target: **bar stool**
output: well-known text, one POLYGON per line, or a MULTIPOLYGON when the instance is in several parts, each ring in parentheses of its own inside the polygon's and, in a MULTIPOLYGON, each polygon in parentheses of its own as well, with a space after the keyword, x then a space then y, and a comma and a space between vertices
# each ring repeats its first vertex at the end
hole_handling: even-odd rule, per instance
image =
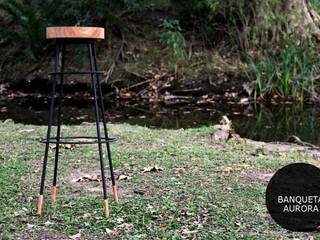
POLYGON ((104 28, 92 27, 65 27, 48 27, 46 30, 46 39, 55 39, 55 59, 53 72, 48 73, 52 78, 52 88, 50 98, 50 102, 47 132, 46 139, 40 142, 45 143, 45 150, 43 162, 43 167, 41 179, 40 190, 38 197, 37 214, 42 216, 43 208, 43 197, 49 148, 49 144, 56 144, 54 166, 53 182, 51 190, 51 198, 53 203, 56 203, 57 189, 57 177, 59 156, 60 144, 97 144, 98 148, 98 154, 100 162, 101 175, 103 191, 103 197, 104 213, 107 218, 109 215, 109 206, 107 194, 103 156, 103 144, 106 144, 106 150, 110 170, 112 185, 112 189, 115 202, 118 203, 118 195, 115 180, 111 156, 110 143, 116 141, 116 138, 109 137, 106 124, 105 111, 100 82, 98 76, 104 72, 98 71, 95 48, 95 40, 104 39, 104 28), (63 96, 64 92, 64 75, 73 75, 76 74, 85 74, 91 76, 91 88, 93 99, 96 129, 96 136, 61 136, 61 120, 63 96), (67 44, 83 44, 87 45, 90 64, 90 71, 72 72, 64 71, 65 49, 67 44), (51 132, 57 83, 57 78, 60 78, 60 89, 58 99, 57 128, 56 137, 51 137, 51 132), (102 119, 103 131, 104 136, 101 135, 99 123, 102 119))

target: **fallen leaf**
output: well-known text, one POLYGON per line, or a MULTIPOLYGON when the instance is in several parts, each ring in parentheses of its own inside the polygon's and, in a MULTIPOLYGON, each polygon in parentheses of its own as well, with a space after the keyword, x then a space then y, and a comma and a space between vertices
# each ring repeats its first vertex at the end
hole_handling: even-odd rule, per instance
POLYGON ((117 223, 119 224, 124 222, 124 219, 120 217, 116 219, 117 223))
POLYGON ((49 221, 47 221, 43 224, 46 226, 52 225, 53 223, 49 221))
POLYGON ((222 176, 230 176, 230 175, 233 170, 233 168, 231 167, 226 167, 222 172, 222 176))
POLYGON ((184 168, 175 168, 174 171, 175 174, 181 174, 186 173, 186 169, 184 168))
POLYGON ((193 230, 191 231, 187 229, 183 229, 182 232, 182 234, 191 235, 189 234, 194 234, 198 232, 198 230, 193 230))
POLYGON ((119 225, 118 224, 117 229, 128 230, 134 229, 132 228, 134 227, 133 224, 123 223, 119 225))
POLYGON ((241 223, 239 222, 235 222, 235 225, 240 227, 241 225, 241 223))
MULTIPOLYGON (((71 149, 75 147, 75 144, 59 144, 59 147, 62 148, 67 149, 71 149)), ((50 146, 50 149, 53 149, 51 150, 56 149, 56 145, 52 145, 54 146, 50 146)))
POLYGON ((146 191, 137 189, 134 189, 133 192, 140 195, 145 195, 146 191))
POLYGON ((81 233, 80 232, 74 235, 68 237, 74 240, 77 239, 81 237, 81 233))
POLYGON ((36 130, 34 129, 21 129, 17 131, 19 132, 17 133, 30 133, 36 130))
POLYGON ((91 214, 90 213, 86 213, 81 217, 86 218, 87 218, 91 216, 91 214))
POLYGON ((159 80, 161 76, 160 74, 155 74, 154 77, 154 79, 159 80))
POLYGON ((102 180, 100 175, 85 175, 75 180, 75 182, 89 182, 93 181, 100 182, 102 180))
POLYGON ((124 180, 128 180, 132 178, 132 177, 124 175, 119 175, 118 178, 119 181, 124 180))
POLYGON ((31 229, 35 226, 33 225, 28 223, 27 226, 28 229, 31 229))
POLYGON ((160 167, 156 165, 152 167, 146 167, 142 169, 142 173, 151 172, 158 172, 163 171, 163 168, 160 167))

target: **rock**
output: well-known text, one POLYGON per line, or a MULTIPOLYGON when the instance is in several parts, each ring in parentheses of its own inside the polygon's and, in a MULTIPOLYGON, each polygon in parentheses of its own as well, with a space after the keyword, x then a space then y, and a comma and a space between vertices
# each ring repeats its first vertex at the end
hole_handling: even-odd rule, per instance
POLYGON ((233 129, 231 121, 225 116, 223 116, 221 121, 219 122, 222 124, 218 125, 214 125, 213 130, 213 132, 211 136, 213 141, 217 142, 220 141, 226 141, 234 137, 238 138, 238 136, 236 136, 234 129, 233 129))
POLYGON ((305 146, 310 148, 317 149, 319 150, 320 148, 310 143, 302 141, 300 138, 294 135, 290 135, 292 136, 289 136, 287 141, 290 143, 293 143, 298 145, 305 146))
POLYGON ((14 124, 14 121, 11 119, 7 119, 2 123, 5 124, 14 124))
POLYGON ((226 128, 225 125, 214 125, 213 129, 212 140, 215 141, 227 141, 230 137, 230 129, 226 128))

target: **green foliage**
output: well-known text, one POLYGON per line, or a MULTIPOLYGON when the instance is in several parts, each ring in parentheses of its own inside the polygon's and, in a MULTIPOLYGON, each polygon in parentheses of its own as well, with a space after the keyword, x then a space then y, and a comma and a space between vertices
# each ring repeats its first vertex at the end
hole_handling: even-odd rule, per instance
POLYGON ((18 49, 24 49, 23 51, 25 54, 33 59, 36 59, 36 57, 41 50, 44 41, 43 37, 44 29, 44 22, 41 16, 33 5, 31 1, 25 0, 20 1, 16 0, 8 0, 8 1, 0 3, 0 9, 4 11, 9 15, 16 25, 15 27, 16 29, 1 27, 0 34, 2 41, 11 43, 12 44, 17 44, 18 49))
POLYGON ((181 33, 181 28, 178 20, 164 20, 161 24, 160 26, 166 31, 161 34, 160 39, 160 43, 163 44, 167 45, 170 49, 174 58, 177 59, 183 59, 186 55, 186 43, 184 38, 182 34, 181 33))
POLYGON ((303 101, 306 93, 312 94, 314 90, 314 79, 320 69, 320 58, 312 42, 300 43, 293 43, 294 39, 289 43, 274 54, 270 52, 258 63, 250 62, 257 81, 257 92, 259 96, 264 96, 272 94, 276 94, 284 98, 292 98, 298 100, 303 101))
POLYGON ((309 0, 310 3, 313 9, 318 13, 320 13, 320 2, 317 0, 309 0))
MULTIPOLYGON (((237 46, 241 55, 248 58, 257 82, 256 94, 265 97, 274 95, 275 94, 283 98, 288 98, 303 101, 307 92, 309 95, 314 93, 314 77, 319 74, 320 64, 320 59, 318 56, 316 45, 312 36, 301 36, 296 30, 294 24, 290 23, 284 9, 281 7, 283 2, 274 0, 260 1, 251 1, 242 0, 238 1, 225 1, 224 14, 226 20, 226 31, 230 37, 232 45, 237 46)), ((319 4, 314 2, 314 7, 319 6, 319 4)), ((298 13, 292 12, 293 16, 298 13)))
POLYGON ((130 11, 141 11, 144 7, 144 0, 138 0, 133 1, 125 0, 118 1, 114 0, 110 1, 98 0, 87 1, 83 0, 73 0, 69 1, 55 0, 42 1, 40 0, 9 0, 0 2, 0 8, 1 14, 7 17, 9 22, 14 26, 9 28, 5 27, 0 27, 0 37, 2 45, 8 44, 15 48, 17 53, 22 53, 29 59, 36 60, 41 57, 46 46, 45 35, 45 27, 52 25, 62 26, 71 25, 92 25, 105 27, 107 22, 111 26, 113 24, 119 28, 124 27, 118 14, 125 10, 130 11))
POLYGON ((189 17, 197 18, 202 17, 206 18, 210 15, 216 11, 217 7, 221 4, 219 0, 171 0, 171 1, 173 5, 179 12, 182 15, 189 17))

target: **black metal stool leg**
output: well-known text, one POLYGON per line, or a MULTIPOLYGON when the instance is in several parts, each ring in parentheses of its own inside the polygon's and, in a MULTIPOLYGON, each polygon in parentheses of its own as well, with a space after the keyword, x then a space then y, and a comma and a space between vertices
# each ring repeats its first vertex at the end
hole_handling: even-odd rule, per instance
MULTIPOLYGON (((94 107, 95 115, 96 127, 98 143, 99 156, 101 172, 102 184, 103 188, 104 206, 104 213, 107 218, 109 215, 109 205, 107 197, 107 192, 105 180, 105 174, 104 169, 103 156, 101 138, 99 122, 99 113, 97 95, 97 89, 96 82, 94 79, 94 73, 92 73, 91 76, 91 81, 93 93, 94 101, 94 107)), ((93 67, 92 62, 93 64, 93 58, 92 43, 88 43, 88 47, 90 59, 90 63, 91 72, 94 72, 93 67)))
MULTIPOLYGON (((38 198, 37 213, 38 215, 42 215, 43 203, 43 195, 45 184, 46 169, 47 165, 49 146, 49 142, 51 134, 52 120, 53 113, 54 109, 54 101, 56 89, 56 76, 52 76, 52 89, 50 99, 50 106, 48 120, 47 136, 46 137, 45 153, 43 162, 43 166, 41 179, 40 190, 38 198)), ((54 71, 56 71, 59 60, 60 49, 58 45, 56 45, 55 56, 54 71)))
MULTIPOLYGON (((112 189, 115 202, 118 203, 118 195, 117 188, 115 180, 113 165, 111 155, 110 143, 106 141, 107 155, 109 163, 110 172, 112 184, 112 189)), ((98 91, 100 102, 101 117, 102 117, 104 131, 105 139, 108 139, 108 133, 106 124, 105 111, 102 93, 101 86, 99 79, 99 74, 96 74, 96 78, 98 87, 98 91)), ((96 58, 96 54, 94 46, 94 44, 92 44, 93 57, 94 69, 96 72, 98 71, 96 58)))
POLYGON ((61 123, 62 105, 63 97, 64 91, 63 93, 64 75, 63 76, 64 68, 64 64, 65 50, 65 46, 62 42, 60 46, 61 50, 60 49, 61 57, 61 61, 60 72, 63 74, 60 74, 60 91, 58 101, 58 105, 57 124, 56 143, 55 156, 54 171, 53 180, 53 184, 51 190, 51 198, 53 203, 57 202, 56 201, 57 191, 57 186, 56 188, 57 182, 57 173, 58 169, 59 153, 60 147, 61 127, 61 123))

